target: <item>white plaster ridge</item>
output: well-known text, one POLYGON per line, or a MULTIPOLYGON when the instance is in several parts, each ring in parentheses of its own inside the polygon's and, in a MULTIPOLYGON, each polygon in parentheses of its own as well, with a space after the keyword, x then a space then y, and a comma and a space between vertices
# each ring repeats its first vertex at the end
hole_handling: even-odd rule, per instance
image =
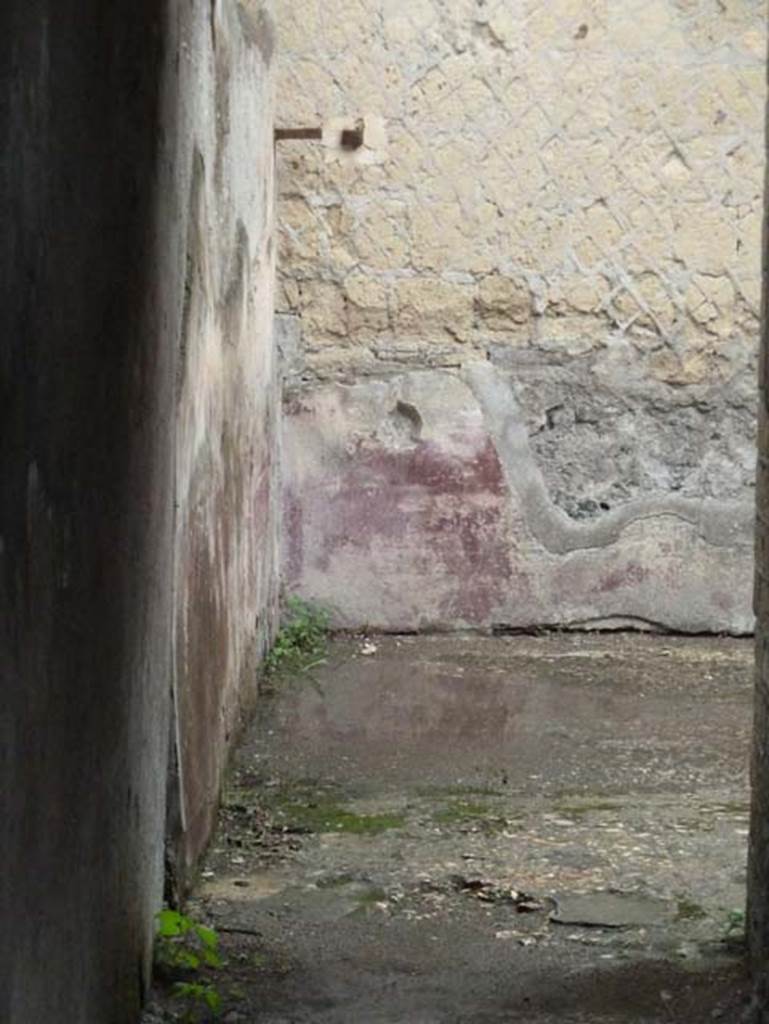
POLYGON ((465 366, 462 374, 484 413, 485 422, 494 441, 508 485, 517 496, 524 510, 528 526, 535 538, 552 554, 566 554, 574 551, 605 547, 617 542, 626 528, 639 520, 670 516, 691 524, 707 544, 714 547, 748 548, 752 546, 753 504, 749 501, 737 501, 687 498, 661 493, 631 500, 588 523, 577 523, 554 504, 549 495, 542 475, 531 448, 523 416, 512 392, 491 363, 478 361, 465 366))

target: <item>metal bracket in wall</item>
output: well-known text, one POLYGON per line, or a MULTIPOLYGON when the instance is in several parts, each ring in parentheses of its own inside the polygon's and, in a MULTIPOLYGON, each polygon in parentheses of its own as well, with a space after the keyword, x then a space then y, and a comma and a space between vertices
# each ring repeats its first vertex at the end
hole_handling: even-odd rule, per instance
POLYGON ((365 129, 364 120, 361 118, 357 120, 354 128, 342 130, 340 136, 340 144, 343 149, 352 150, 358 149, 363 146, 365 129))
POLYGON ((322 128, 306 127, 308 128, 276 128, 274 132, 275 142, 291 140, 321 140, 323 135, 322 128))
MULTIPOLYGON (((274 133, 275 142, 295 140, 311 140, 320 141, 324 139, 323 127, 299 127, 297 128, 275 128, 274 133)), ((357 120, 354 128, 342 129, 339 133, 339 144, 341 148, 348 150, 355 150, 360 148, 364 142, 365 126, 362 118, 357 120)))

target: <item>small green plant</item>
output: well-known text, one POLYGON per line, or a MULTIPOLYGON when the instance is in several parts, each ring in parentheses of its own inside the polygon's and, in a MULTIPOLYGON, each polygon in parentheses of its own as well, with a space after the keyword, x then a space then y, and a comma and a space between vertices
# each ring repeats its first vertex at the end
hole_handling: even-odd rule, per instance
POLYGON ((726 938, 732 938, 736 932, 739 935, 744 934, 745 926, 745 914, 743 910, 735 909, 728 913, 726 925, 724 934, 726 938))
POLYGON ((173 992, 174 997, 184 1002, 185 1008, 183 1020, 193 1022, 199 1015, 198 1010, 207 1010, 214 1016, 218 1015, 221 1009, 221 997, 215 986, 206 982, 178 982, 174 985, 173 992))
POLYGON ((221 1008, 221 997, 215 985, 199 976, 202 970, 219 968, 224 963, 219 951, 219 937, 214 930, 175 910, 165 909, 156 914, 157 928, 155 948, 155 958, 156 968, 169 979, 174 979, 171 991, 174 998, 179 1000, 183 1006, 182 1021, 190 1023, 217 1015, 221 1008))
POLYGON ((265 667, 268 674, 273 675, 279 670, 306 671, 315 666, 323 663, 326 651, 329 626, 329 615, 327 611, 295 596, 286 601, 282 624, 271 650, 265 660, 265 667))
POLYGON ((156 962, 162 967, 195 972, 204 966, 215 968, 220 967, 223 961, 218 951, 219 937, 214 930, 197 922, 176 910, 164 909, 157 914, 157 931, 155 951, 156 962))

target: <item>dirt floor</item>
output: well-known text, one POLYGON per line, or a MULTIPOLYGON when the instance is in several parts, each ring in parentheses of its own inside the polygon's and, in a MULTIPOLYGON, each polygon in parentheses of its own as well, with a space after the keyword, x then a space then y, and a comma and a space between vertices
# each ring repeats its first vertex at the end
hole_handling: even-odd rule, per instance
MULTIPOLYGON (((207 976, 223 1003, 220 1020, 264 1024, 495 1024, 499 1022, 692 1024, 717 1020, 738 1024, 746 1004, 741 942, 748 815, 747 757, 750 721, 752 645, 747 641, 649 636, 552 634, 540 637, 400 637, 338 640, 322 665, 274 683, 237 757, 215 839, 188 913, 216 928, 228 964, 207 976)), ((145 1022, 181 1019, 180 1002, 161 987, 145 1022)))

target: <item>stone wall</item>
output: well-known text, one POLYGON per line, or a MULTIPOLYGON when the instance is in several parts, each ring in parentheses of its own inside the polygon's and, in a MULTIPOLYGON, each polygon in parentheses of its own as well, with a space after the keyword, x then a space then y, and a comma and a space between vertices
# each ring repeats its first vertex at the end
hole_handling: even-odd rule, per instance
POLYGON ((271 630, 275 596, 276 502, 273 453, 276 439, 276 384, 272 361, 272 115, 270 14, 257 0, 177 1, 9 0, 0 12, 0 64, 4 71, 0 118, 0 274, 4 297, 0 312, 0 862, 0 1019, 6 1024, 124 1024, 135 1021, 149 969, 155 912, 161 902, 171 723, 176 770, 169 825, 183 868, 203 844, 238 709, 253 699, 255 661, 271 630))
MULTIPOLYGON (((767 1024, 769 1018, 769 441, 769 325, 764 321, 759 384, 759 450, 756 511, 756 566, 754 603, 756 615, 756 653, 754 683, 754 732, 751 756, 751 828, 748 863, 748 889, 746 933, 754 986, 754 1005, 749 1024, 767 1024)), ((769 253, 765 251, 765 265, 769 271, 769 253)))
MULTIPOLYGON (((748 863, 748 887, 746 934, 755 995, 749 1024, 768 1024, 769 1020, 769 318, 765 311, 762 322, 758 384, 758 457, 756 489, 756 525, 754 608, 756 617, 754 688, 754 730, 751 757, 751 824, 748 863)), ((763 244, 763 309, 769 311, 769 235, 765 230, 763 244)), ((769 214, 769 189, 764 198, 765 212, 769 214)))
POLYGON ((281 164, 281 309, 300 316, 308 372, 320 376, 379 371, 391 365, 453 365, 493 344, 546 347, 574 355, 600 346, 617 333, 632 340, 631 354, 649 378, 681 386, 728 376, 741 349, 754 348, 759 299, 759 247, 764 79, 764 5, 758 0, 514 0, 323 0, 279 0, 281 51, 279 124, 329 123, 334 118, 366 118, 366 147, 350 155, 334 145, 283 144, 281 164))
MULTIPOLYGON (((423 570, 421 591, 435 595, 421 610, 424 622, 527 624, 633 618, 679 627, 750 630, 751 508, 754 464, 754 385, 759 305, 765 10, 760 0, 516 0, 416 0, 408 5, 386 0, 279 1, 278 20, 282 49, 278 112, 281 125, 324 123, 322 143, 281 143, 279 332, 297 397, 286 429, 290 584, 331 601, 343 622, 356 618, 344 574, 320 584, 324 556, 334 577, 334 538, 324 532, 319 508, 334 480, 314 478, 298 450, 309 422, 327 439, 326 465, 345 459, 340 486, 359 495, 372 486, 367 466, 353 455, 356 445, 391 455, 391 407, 366 426, 343 419, 349 407, 378 406, 381 380, 426 396, 438 377, 410 382, 428 369, 454 377, 451 394, 440 385, 446 405, 428 447, 457 465, 450 432, 471 413, 502 466, 514 456, 484 404, 458 385, 479 361, 491 367, 505 414, 523 434, 545 498, 566 529, 592 529, 612 566, 588 581, 566 569, 574 559, 550 550, 568 577, 543 602, 529 600, 512 574, 488 596, 486 613, 455 614, 456 571, 474 572, 473 557, 423 570), (675 600, 655 559, 668 546, 681 564, 675 600), (634 517, 639 509, 649 535, 642 552, 612 517, 634 517), (363 117, 364 147, 350 152, 339 146, 339 126, 352 126, 363 117), (671 503, 693 523, 697 552, 684 543, 671 503), (671 597, 662 604, 631 582, 635 572, 671 597), (699 528, 702 501, 723 526, 699 528), (615 559, 636 566, 618 588, 615 559)), ((508 495, 505 546, 528 576, 539 577, 540 525, 508 495)), ((390 526, 360 546, 354 577, 402 591, 390 573, 402 531, 390 526)), ((415 492, 396 506, 407 532, 434 544, 436 529, 408 508, 419 506, 421 482, 411 474, 415 492)), ((393 595, 372 620, 383 626, 404 622, 393 595)), ((447 500, 451 487, 433 479, 429 487, 447 500)), ((483 533, 472 527, 473 543, 483 550, 483 533)))
MULTIPOLYGON (((554 500, 508 377, 489 362, 476 362, 457 374, 442 370, 396 375, 386 380, 355 385, 327 385, 292 395, 286 409, 285 452, 286 586, 329 607, 339 626, 401 631, 462 628, 611 627, 666 628, 693 632, 750 630, 752 511, 750 503, 652 492, 602 507, 596 515, 570 517, 554 500)), ((553 382, 553 368, 542 362, 524 368, 529 380, 553 382)))
POLYGON ((273 357, 274 272, 275 268, 273 102, 270 71, 275 41, 269 6, 258 0, 218 0, 214 4, 198 3, 180 39, 178 168, 184 180, 178 258, 185 271, 176 373, 175 548, 175 707, 177 714, 177 790, 172 811, 180 885, 206 842, 215 815, 227 754, 242 717, 255 700, 259 660, 271 638, 278 593, 278 420, 280 405, 276 362, 273 357))

